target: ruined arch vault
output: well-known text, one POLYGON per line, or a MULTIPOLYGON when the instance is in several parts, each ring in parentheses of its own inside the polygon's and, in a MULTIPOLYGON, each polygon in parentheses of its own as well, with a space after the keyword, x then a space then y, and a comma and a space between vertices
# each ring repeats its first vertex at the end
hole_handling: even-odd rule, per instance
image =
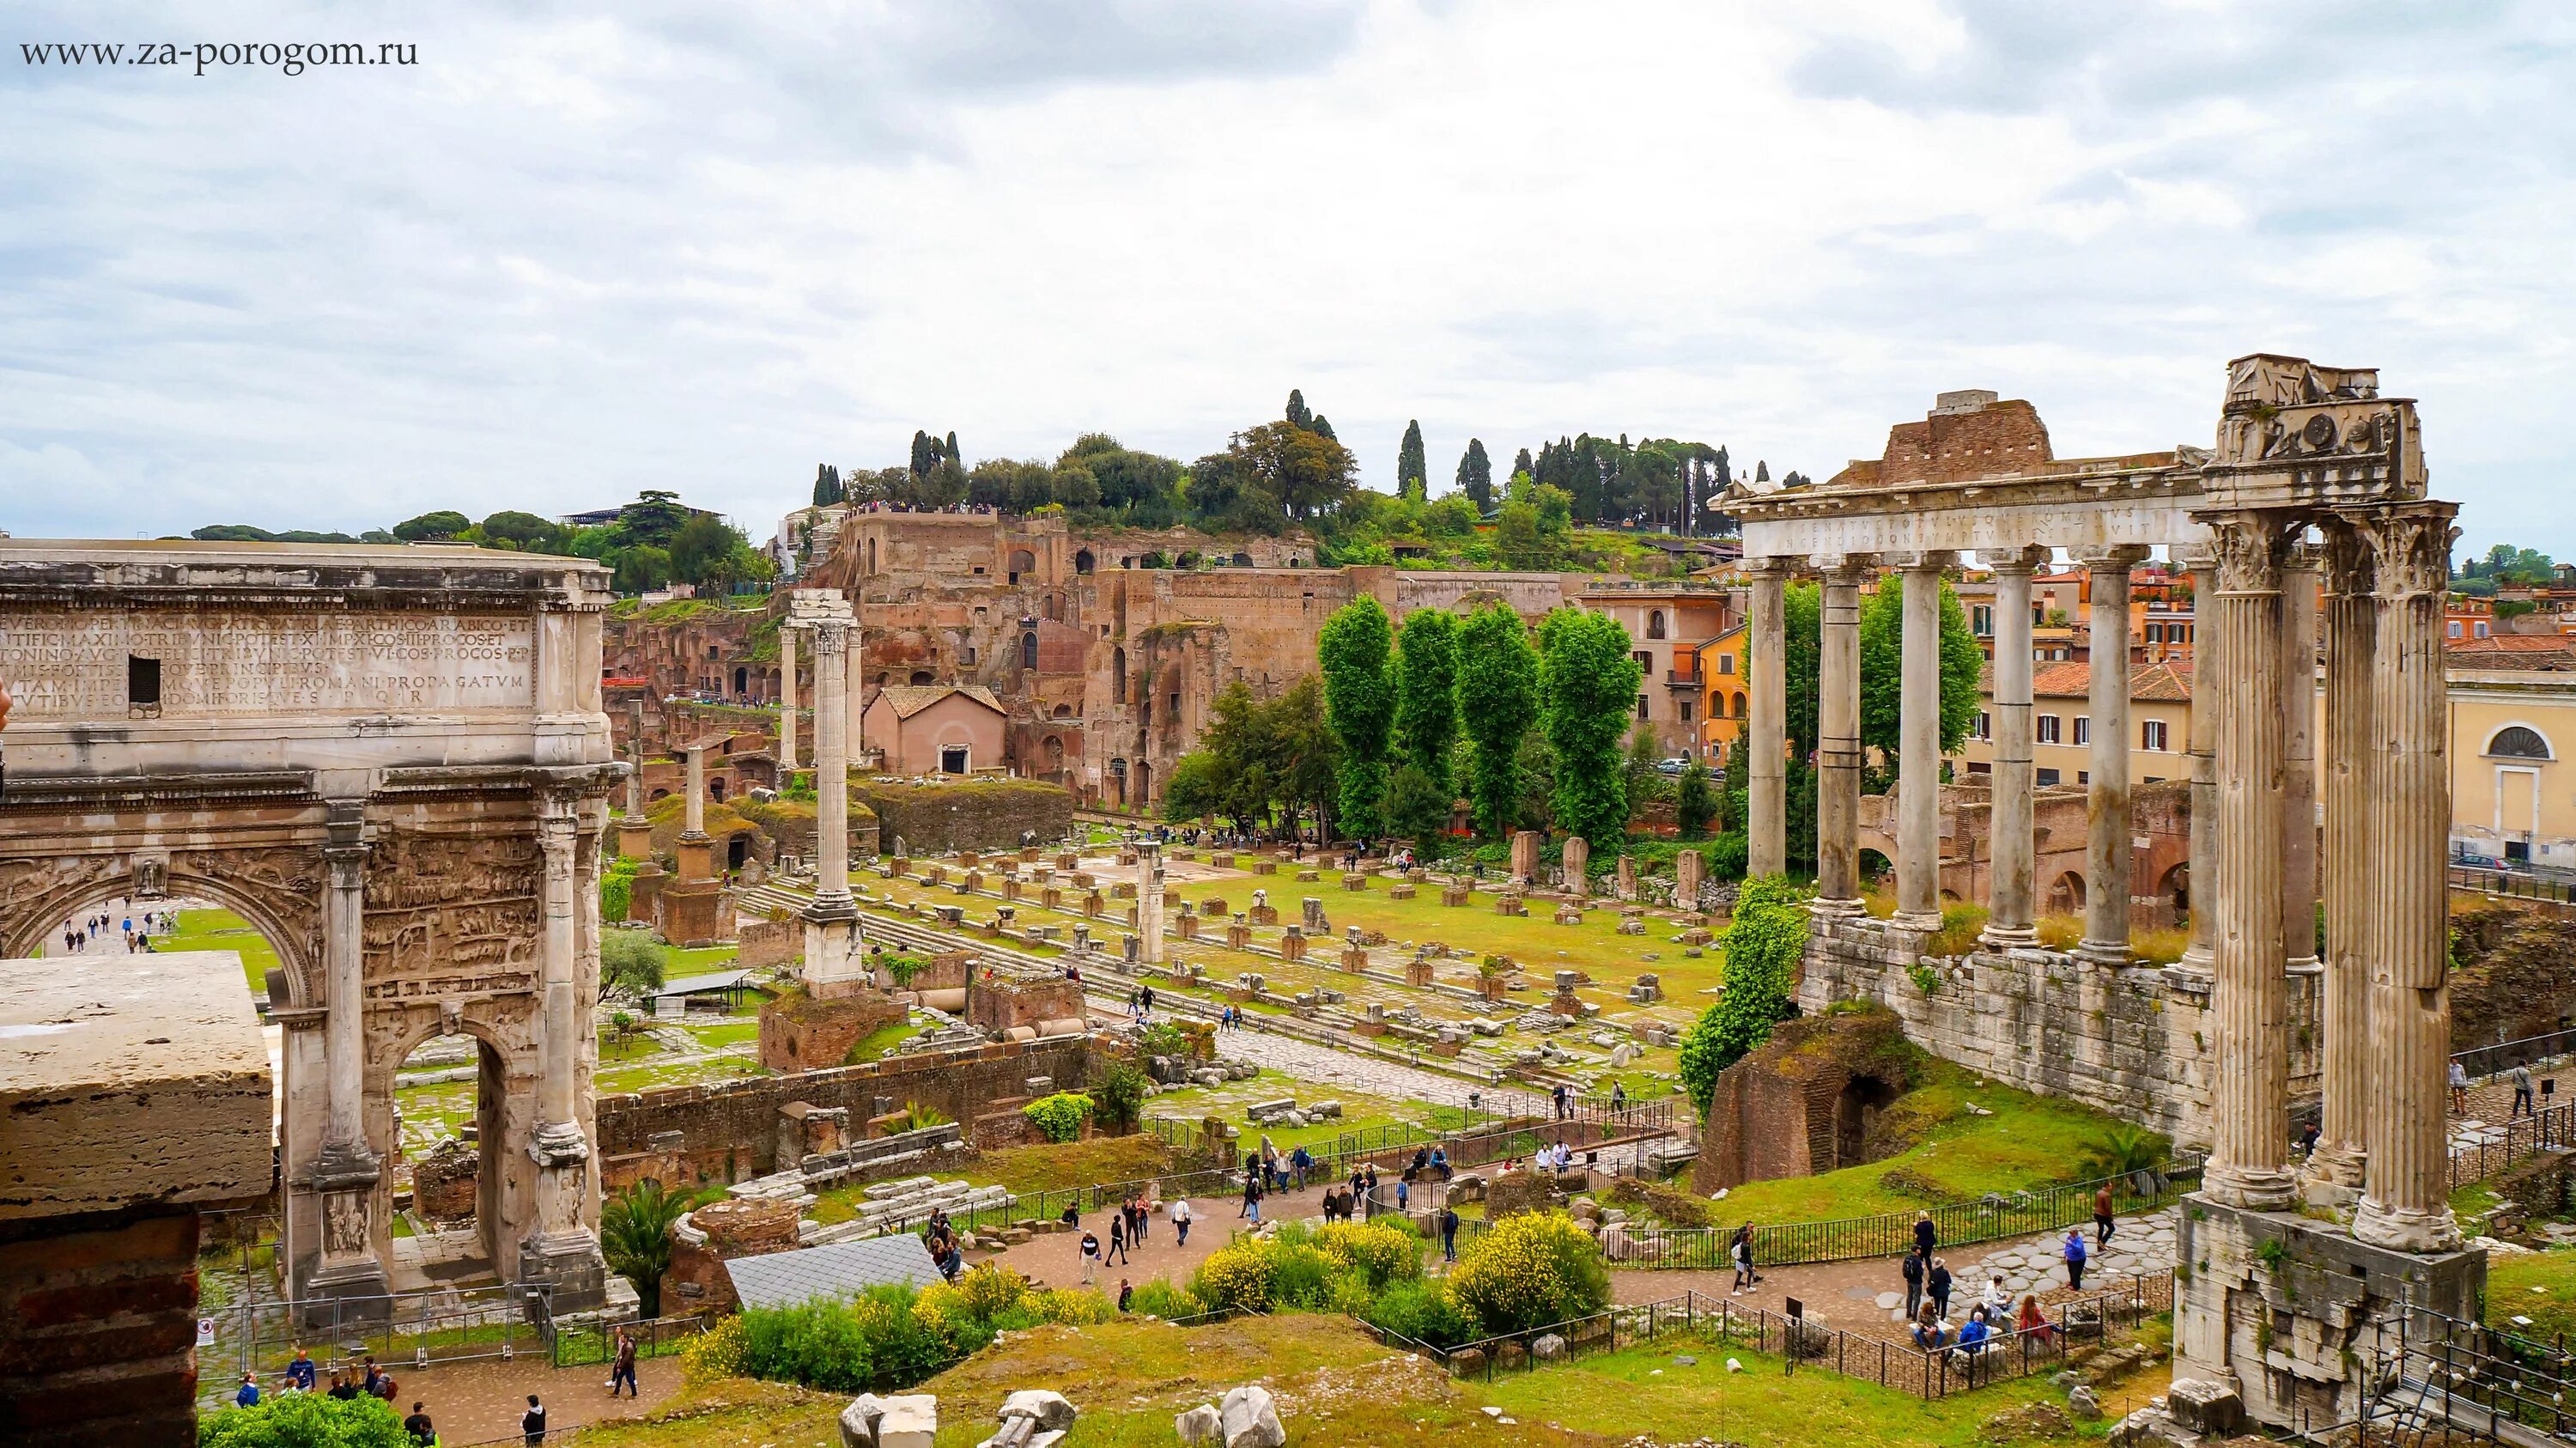
POLYGON ((63 918, 114 897, 207 897, 241 913, 279 952, 270 1017, 282 1026, 281 1251, 294 1297, 364 1305, 401 1286, 390 1271, 393 1076, 412 1047, 437 1034, 470 1034, 499 1058, 501 1138, 484 1144, 490 1211, 478 1225, 495 1277, 544 1286, 556 1313, 601 1305, 610 1289, 597 1247, 590 1013, 598 970, 597 884, 609 790, 620 777, 599 695, 607 573, 591 562, 470 549, 0 539, 0 676, 14 700, 0 803, 0 952, 29 956, 63 918))

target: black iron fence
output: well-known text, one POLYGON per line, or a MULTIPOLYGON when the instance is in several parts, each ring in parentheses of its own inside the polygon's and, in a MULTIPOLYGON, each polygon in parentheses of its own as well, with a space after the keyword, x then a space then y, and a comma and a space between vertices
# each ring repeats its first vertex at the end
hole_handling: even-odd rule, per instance
POLYGON ((555 1337, 547 1288, 504 1285, 375 1296, 296 1301, 244 1295, 225 1307, 200 1310, 198 1358, 200 1401, 228 1403, 244 1372, 257 1376, 265 1388, 277 1388, 298 1347, 308 1350, 324 1383, 333 1371, 357 1371, 368 1356, 394 1375, 444 1362, 551 1354, 555 1337))
POLYGON ((2516 1065, 2531 1065, 2546 1060, 2576 1054, 2576 1028, 2466 1049, 2453 1053, 2451 1058, 2472 1081, 2480 1081, 2504 1074, 2516 1065))
POLYGON ((2541 1152, 2576 1146, 2576 1102, 2547 1107, 2535 1115, 2519 1116, 2500 1127, 2489 1127, 2474 1140, 2452 1146, 2448 1160, 2450 1189, 2487 1179, 2541 1152))
POLYGON ((615 1358, 620 1331, 633 1337, 639 1359, 675 1354, 706 1331, 708 1319, 699 1315, 680 1315, 620 1324, 587 1323, 559 1325, 552 1338, 552 1360, 557 1368, 607 1364, 615 1358))
POLYGON ((2477 892, 2530 902, 2563 910, 2576 910, 2576 880, 2535 875, 2491 864, 2466 863, 2456 860, 2447 868, 2447 882, 2451 889, 2477 892))
POLYGON ((2039 1323, 2025 1330, 2005 1322, 1983 1341, 1964 1347, 1955 1344, 1955 1328, 1934 1346, 1839 1329, 1818 1318, 1793 1319, 1774 1311, 1695 1292, 1442 1349, 1368 1326, 1382 1342, 1438 1360, 1455 1376, 1485 1380, 1616 1351, 1683 1334, 1715 1351, 1744 1350, 1780 1357, 1788 1371, 1814 1366, 1928 1399, 2063 1368, 2071 1351, 2134 1328, 2172 1306, 2174 1285, 2168 1273, 2129 1279, 2123 1284, 2050 1304, 2039 1323))

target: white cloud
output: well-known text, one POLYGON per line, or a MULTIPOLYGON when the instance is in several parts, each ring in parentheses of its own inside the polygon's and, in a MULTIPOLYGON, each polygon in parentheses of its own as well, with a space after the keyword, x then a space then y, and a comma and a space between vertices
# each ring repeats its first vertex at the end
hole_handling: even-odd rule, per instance
POLYGON ((2527 422, 2531 398, 2569 389, 2569 20, 2547 5, 2346 6, 2323 45, 2313 19, 2205 5, 2107 11, 2042 3, 1700 4, 984 4, 634 5, 568 19, 473 3, 419 18, 315 8, 256 25, 188 8, 51 6, 18 15, 1 66, 0 529, 118 535, 226 521, 360 529, 440 506, 568 511, 667 485, 764 529, 805 491, 814 464, 896 461, 915 427, 957 430, 970 455, 1048 455, 1086 428, 1191 458, 1303 388, 1384 485, 1405 420, 1421 418, 1441 480, 1472 433, 1498 455, 1579 429, 1702 438, 1781 469, 1828 472, 1948 387, 1988 385, 2035 400, 2066 453, 2206 440, 2224 358, 2261 346, 2368 364, 2424 401, 2437 475, 2471 534, 2576 553, 2576 524, 2535 503, 2567 474, 2570 445, 2527 422), (416 69, 77 73, 25 65, 14 42, 215 34, 417 42, 416 69))

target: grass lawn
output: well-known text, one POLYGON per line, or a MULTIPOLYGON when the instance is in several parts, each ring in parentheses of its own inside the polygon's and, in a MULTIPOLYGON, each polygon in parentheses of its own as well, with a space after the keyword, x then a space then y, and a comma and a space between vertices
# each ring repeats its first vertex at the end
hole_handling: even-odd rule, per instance
POLYGON ((735 944, 719 944, 695 948, 669 948, 666 960, 666 974, 671 977, 711 972, 738 954, 739 946, 735 944))
POLYGON ((1252 1125, 1245 1113, 1250 1104, 1292 1096, 1303 1104, 1329 1099, 1341 1102, 1343 1118, 1298 1128, 1269 1128, 1267 1133, 1281 1151, 1331 1145, 1344 1134, 1394 1126, 1455 1127, 1464 1124, 1464 1111, 1417 1101, 1398 1101, 1318 1087, 1281 1072, 1265 1069, 1253 1078, 1213 1087, 1164 1088, 1146 1104, 1148 1118, 1198 1123, 1212 1114, 1242 1128, 1244 1144, 1256 1147, 1263 1130, 1252 1125))
MULTIPOLYGON (((939 1448, 970 1448, 991 1434, 1000 1402, 1010 1391, 1043 1383, 1065 1392, 1081 1411, 1064 1448, 1169 1448, 1174 1415, 1245 1383, 1263 1383, 1274 1393, 1292 1448, 1463 1442, 1500 1447, 1611 1448, 1645 1434, 1667 1442, 1713 1437, 1760 1445, 1967 1445, 1988 1442, 1978 1431, 1986 1417, 2054 1393, 2042 1380, 2007 1384, 1933 1404, 1813 1370, 1785 1377, 1778 1361, 1735 1349, 1745 1373, 1726 1372, 1727 1350, 1683 1338, 1490 1384, 1452 1381, 1430 1363, 1406 1361, 1335 1316, 1295 1314, 1184 1328, 1132 1319, 1077 1330, 1052 1326, 1018 1334, 915 1388, 939 1398, 939 1448), (1700 1356, 1698 1368, 1676 1368, 1670 1358, 1685 1351, 1700 1356)), ((763 1448, 838 1442, 834 1419, 847 1397, 734 1379, 686 1390, 651 1421, 586 1428, 584 1448, 763 1448)), ((2107 1425, 2093 1425, 2061 1441, 2099 1441, 2107 1425)))
POLYGON ((2487 1326, 2547 1342, 2562 1333, 2576 1334, 2576 1248, 2560 1248, 2528 1253, 2494 1253, 2488 1259, 2485 1319, 2487 1326), (2512 1321, 2517 1315, 2533 1319, 2528 1326, 2512 1321))
POLYGON ((634 1093, 661 1086, 706 1084, 768 1073, 746 1058, 730 1058, 721 1062, 693 1061, 673 1061, 666 1059, 658 1063, 651 1061, 629 1066, 613 1066, 604 1062, 595 1077, 595 1090, 600 1094, 634 1093))
MULTIPOLYGON (((1170 1170, 1169 1154, 1156 1138, 1143 1133, 1121 1137, 1098 1137, 1069 1144, 1014 1147, 980 1153, 966 1170, 932 1172, 943 1180, 962 1180, 977 1186, 1000 1185, 1017 1194, 1135 1180, 1170 1170)), ((854 1186, 823 1193, 808 1215, 827 1225, 851 1218, 864 1189, 854 1186)))
POLYGON ((255 997, 267 997, 266 973, 280 964, 274 948, 249 924, 231 911, 219 909, 182 909, 173 932, 153 938, 155 951, 232 950, 239 954, 249 988, 255 997))
POLYGON ((1929 1205, 2081 1179, 2083 1152, 2119 1121, 2066 1100, 2039 1097, 1991 1083, 1979 1087, 1972 1072, 1928 1057, 1924 1084, 1888 1108, 1922 1131, 1916 1145, 1896 1157, 1815 1176, 1751 1183, 1733 1190, 1716 1209, 1725 1219, 1762 1222, 1829 1220, 1917 1209, 1929 1205), (1965 1110, 1971 1101, 1995 1114, 1980 1117, 1965 1110))

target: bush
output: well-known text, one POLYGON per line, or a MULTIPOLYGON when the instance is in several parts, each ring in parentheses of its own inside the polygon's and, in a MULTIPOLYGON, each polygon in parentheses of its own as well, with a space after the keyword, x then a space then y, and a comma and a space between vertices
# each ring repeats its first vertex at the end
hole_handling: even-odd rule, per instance
POLYGON ((1266 1312, 1271 1308, 1274 1262, 1271 1243, 1248 1235, 1236 1239, 1204 1259, 1192 1278, 1188 1292, 1211 1312, 1266 1312))
POLYGON ((1130 1300, 1129 1311, 1134 1314, 1156 1317, 1169 1321, 1199 1317, 1209 1309, 1185 1288, 1158 1278, 1137 1287, 1130 1300))
POLYGON ((1748 882, 1742 889, 1725 936, 1724 993, 1691 1028, 1682 1045, 1678 1069, 1697 1115, 1704 1117, 1710 1107, 1718 1074, 1767 1040, 1774 1025, 1795 1011, 1789 992, 1806 945, 1811 920, 1796 889, 1784 877, 1772 876, 1748 882))
POLYGON ((1384 1290, 1390 1283, 1420 1278, 1423 1242, 1419 1234, 1397 1218, 1383 1218, 1364 1223, 1331 1223, 1314 1234, 1315 1245, 1347 1271, 1355 1273, 1372 1293, 1384 1290))
POLYGON ((663 985, 668 951, 649 931, 630 929, 600 933, 600 988, 603 995, 620 990, 639 997, 663 985))
POLYGON ((1496 1223, 1472 1243, 1448 1278, 1451 1289, 1488 1336, 1518 1332, 1567 1321, 1601 1311, 1611 1298, 1608 1270, 1594 1242, 1563 1212, 1516 1214, 1496 1223))
POLYGON ((1059 1092, 1030 1103, 1023 1108, 1023 1114, 1049 1143, 1063 1144, 1079 1139, 1084 1123, 1092 1113, 1095 1104, 1090 1096, 1073 1092, 1059 1092))
POLYGON ((1100 1119, 1112 1129, 1121 1132, 1133 1131, 1141 1119, 1149 1081, 1145 1073, 1132 1062, 1118 1058, 1107 1066, 1094 1090, 1100 1119))
POLYGON ((320 1394, 280 1394, 267 1397, 255 1407, 226 1407, 199 1420, 200 1448, 411 1448, 411 1440, 391 1405, 368 1396, 339 1401, 320 1394))
POLYGON ((684 1346, 681 1353, 683 1378, 686 1383, 696 1385, 723 1378, 747 1376, 750 1370, 747 1339, 741 1315, 728 1315, 684 1346))
POLYGON ((1437 1348, 1448 1349, 1476 1339, 1476 1322, 1442 1280, 1430 1279, 1395 1283, 1382 1293, 1372 1305, 1360 1314, 1364 1320, 1386 1331, 1437 1348))

